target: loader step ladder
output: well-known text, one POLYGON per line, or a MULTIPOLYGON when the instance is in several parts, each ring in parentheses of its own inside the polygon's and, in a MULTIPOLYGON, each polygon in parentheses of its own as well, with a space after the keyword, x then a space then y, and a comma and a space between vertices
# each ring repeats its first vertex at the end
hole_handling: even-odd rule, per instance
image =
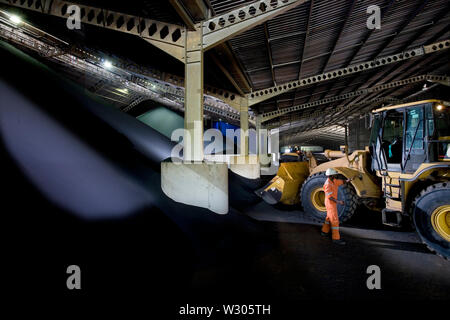
POLYGON ((383 176, 383 185, 385 197, 395 200, 400 200, 401 196, 401 185, 397 183, 393 182, 393 180, 399 180, 396 178, 394 178, 388 175, 387 176, 383 176))
MULTIPOLYGON (((382 185, 383 189, 384 197, 394 200, 398 200, 401 196, 401 185, 397 183, 393 183, 393 177, 389 176, 388 167, 385 151, 381 148, 377 149, 375 145, 374 146, 375 158, 378 164, 379 172, 382 177, 382 185), (393 196, 394 192, 392 191, 396 191, 398 196, 393 196), (389 187, 389 192, 388 190, 389 187)), ((377 141, 378 139, 377 145, 381 146, 381 140, 380 136, 377 136, 377 141)))

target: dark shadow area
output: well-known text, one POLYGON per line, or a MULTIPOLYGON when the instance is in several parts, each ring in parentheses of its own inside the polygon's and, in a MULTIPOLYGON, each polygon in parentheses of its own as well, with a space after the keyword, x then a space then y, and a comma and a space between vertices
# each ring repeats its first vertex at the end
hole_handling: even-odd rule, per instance
POLYGON ((433 253, 428 250, 422 243, 413 243, 401 241, 393 241, 374 239, 369 239, 365 238, 365 239, 372 248, 382 248, 403 251, 417 252, 419 253, 428 254, 432 255, 433 253))
MULTIPOLYGON (((407 262, 400 264, 381 246, 367 244, 367 240, 348 237, 350 244, 345 248, 333 246, 329 240, 320 238, 318 226, 286 223, 260 222, 245 216, 245 210, 261 201, 253 192, 263 181, 246 181, 230 173, 230 212, 226 215, 216 215, 207 210, 183 205, 170 200, 161 190, 159 164, 172 148, 169 140, 130 116, 111 109, 85 95, 82 90, 64 81, 38 63, 7 45, 1 43, 0 50, 2 100, 0 117, 2 182, 5 188, 2 201, 2 224, 5 236, 3 261, 7 285, 2 287, 8 296, 23 300, 67 297, 71 303, 77 297, 92 301, 124 299, 144 300, 154 314, 164 313, 164 319, 176 318, 178 307, 190 303, 239 303, 272 304, 273 318, 280 319, 282 313, 302 314, 297 306, 298 301, 397 299, 448 299, 450 279, 444 264, 407 256, 415 247, 406 244, 406 250, 395 250, 407 262), (369 291, 366 286, 366 267, 377 263, 383 270, 383 291, 369 291), (80 265, 82 272, 82 291, 70 291, 66 289, 67 267, 73 264, 80 265), (100 210, 110 203, 119 205, 135 203, 139 206, 125 206, 120 216, 111 217, 100 210), (29 122, 27 115, 30 110, 42 112, 49 119, 45 124, 29 122), (44 140, 41 134, 52 127, 58 139, 62 139, 70 134, 71 140, 44 140), (105 177, 123 177, 125 184, 111 186, 101 180, 105 177), (6 105, 6 97, 19 91, 21 97, 13 107, 6 105), (111 170, 104 175, 91 164, 101 160, 111 170), (71 152, 79 142, 84 146, 72 159, 60 158, 71 152), (100 211, 104 216, 89 219, 89 213, 100 211), (45 174, 42 180, 32 180, 36 173, 45 174), (74 181, 81 184, 66 185, 65 181, 74 181), (102 198, 94 196, 100 191, 105 192, 102 198), (17 112, 13 118, 5 110, 17 112), (48 195, 59 195, 58 202, 48 195), (69 206, 76 199, 77 207, 69 206), (21 134, 11 136, 11 131, 21 134)), ((400 247, 405 245, 399 242, 393 246, 400 247)))

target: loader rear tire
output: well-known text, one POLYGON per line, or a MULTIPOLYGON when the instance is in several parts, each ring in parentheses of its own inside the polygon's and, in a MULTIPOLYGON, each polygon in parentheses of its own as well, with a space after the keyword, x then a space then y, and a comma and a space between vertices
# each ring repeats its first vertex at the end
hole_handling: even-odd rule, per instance
POLYGON ((423 243, 432 251, 444 258, 450 259, 450 183, 445 182, 443 183, 437 183, 430 186, 423 190, 415 199, 412 207, 412 211, 415 227, 423 243))
MULTIPOLYGON (((326 217, 326 210, 324 202, 325 194, 324 196, 323 186, 327 178, 323 172, 310 176, 303 184, 300 193, 300 197, 304 212, 313 220, 317 222, 324 222, 326 217)), ((350 219, 356 211, 357 205, 357 196, 352 186, 344 184, 340 187, 338 193, 338 200, 343 200, 345 205, 338 205, 338 216, 341 223, 350 219)))

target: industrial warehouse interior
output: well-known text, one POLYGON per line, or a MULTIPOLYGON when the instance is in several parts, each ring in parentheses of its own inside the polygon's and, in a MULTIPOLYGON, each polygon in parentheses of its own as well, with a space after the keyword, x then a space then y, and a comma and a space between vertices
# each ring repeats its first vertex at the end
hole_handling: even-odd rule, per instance
MULTIPOLYGON (((450 301, 450 2, 446 0, 143 0, 116 1, 96 0, 0 0, 0 137, 3 189, 4 265, 9 299, 59 299, 72 303, 133 298, 141 302, 152 319, 299 319, 309 307, 321 313, 317 305, 358 301, 378 302, 381 310, 387 302, 401 308, 404 301, 450 301)), ((323 309, 333 313, 336 306, 323 309)))

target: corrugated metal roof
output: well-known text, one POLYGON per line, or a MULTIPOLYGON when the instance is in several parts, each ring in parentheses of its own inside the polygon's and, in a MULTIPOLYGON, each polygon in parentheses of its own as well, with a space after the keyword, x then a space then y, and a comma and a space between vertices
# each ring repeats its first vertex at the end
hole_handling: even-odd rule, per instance
MULTIPOLYGON (((228 44, 240 64, 254 91, 296 80, 395 53, 433 42, 450 38, 450 2, 446 0, 310 0, 284 13, 229 40, 228 44), (381 11, 381 29, 368 29, 366 23, 369 16, 367 7, 377 5, 381 11)), ((252 107, 254 111, 261 113, 319 100, 351 92, 378 84, 424 74, 448 74, 450 65, 447 52, 417 58, 303 87, 282 94, 252 107)), ((371 107, 370 103, 365 105, 361 103, 376 98, 394 98, 399 99, 416 93, 423 84, 415 84, 383 91, 375 94, 369 94, 350 99, 296 112, 272 121, 272 124, 293 121, 305 123, 294 130, 307 130, 321 125, 327 126, 320 117, 309 116, 319 109, 323 115, 333 114, 334 109, 352 105, 358 106, 338 113, 341 118, 356 116, 363 110, 371 107)), ((183 23, 168 1, 158 0, 131 0, 124 2, 115 2, 107 0, 74 0, 78 2, 177 24, 183 23)), ((207 0, 214 14, 219 15, 251 3, 260 3, 253 0, 207 0)), ((205 75, 217 83, 228 83, 219 68, 215 68, 208 54, 206 54, 205 75)), ((113 97, 123 104, 129 104, 116 94, 99 89, 99 93, 113 97)), ((238 76, 234 70, 231 75, 238 76)), ((131 61, 133 53, 129 52, 131 61)))
MULTIPOLYGON (((252 83, 254 90, 262 89, 273 85, 271 69, 273 67, 276 82, 278 84, 321 73, 408 49, 425 44, 437 34, 441 33, 435 40, 441 40, 449 36, 448 32, 440 32, 450 21, 449 4, 447 0, 428 1, 424 0, 399 1, 385 0, 343 1, 339 0, 313 0, 305 3, 267 22, 268 40, 261 25, 230 40, 231 47, 242 64, 252 83), (381 30, 370 30, 366 26, 368 16, 367 8, 372 5, 380 6, 382 16, 381 30), (273 66, 269 63, 268 50, 263 49, 268 41, 272 55, 273 66)), ((259 111, 267 111, 315 100, 329 96, 353 91, 390 70, 390 74, 395 74, 395 70, 405 64, 401 62, 392 67, 382 68, 360 74, 339 78, 317 87, 297 89, 296 94, 284 94, 256 106, 259 111), (342 89, 333 89, 344 84, 342 89)), ((255 1, 218 1, 209 1, 217 15, 255 1)), ((424 59, 420 58, 411 63, 416 64, 424 59)))

